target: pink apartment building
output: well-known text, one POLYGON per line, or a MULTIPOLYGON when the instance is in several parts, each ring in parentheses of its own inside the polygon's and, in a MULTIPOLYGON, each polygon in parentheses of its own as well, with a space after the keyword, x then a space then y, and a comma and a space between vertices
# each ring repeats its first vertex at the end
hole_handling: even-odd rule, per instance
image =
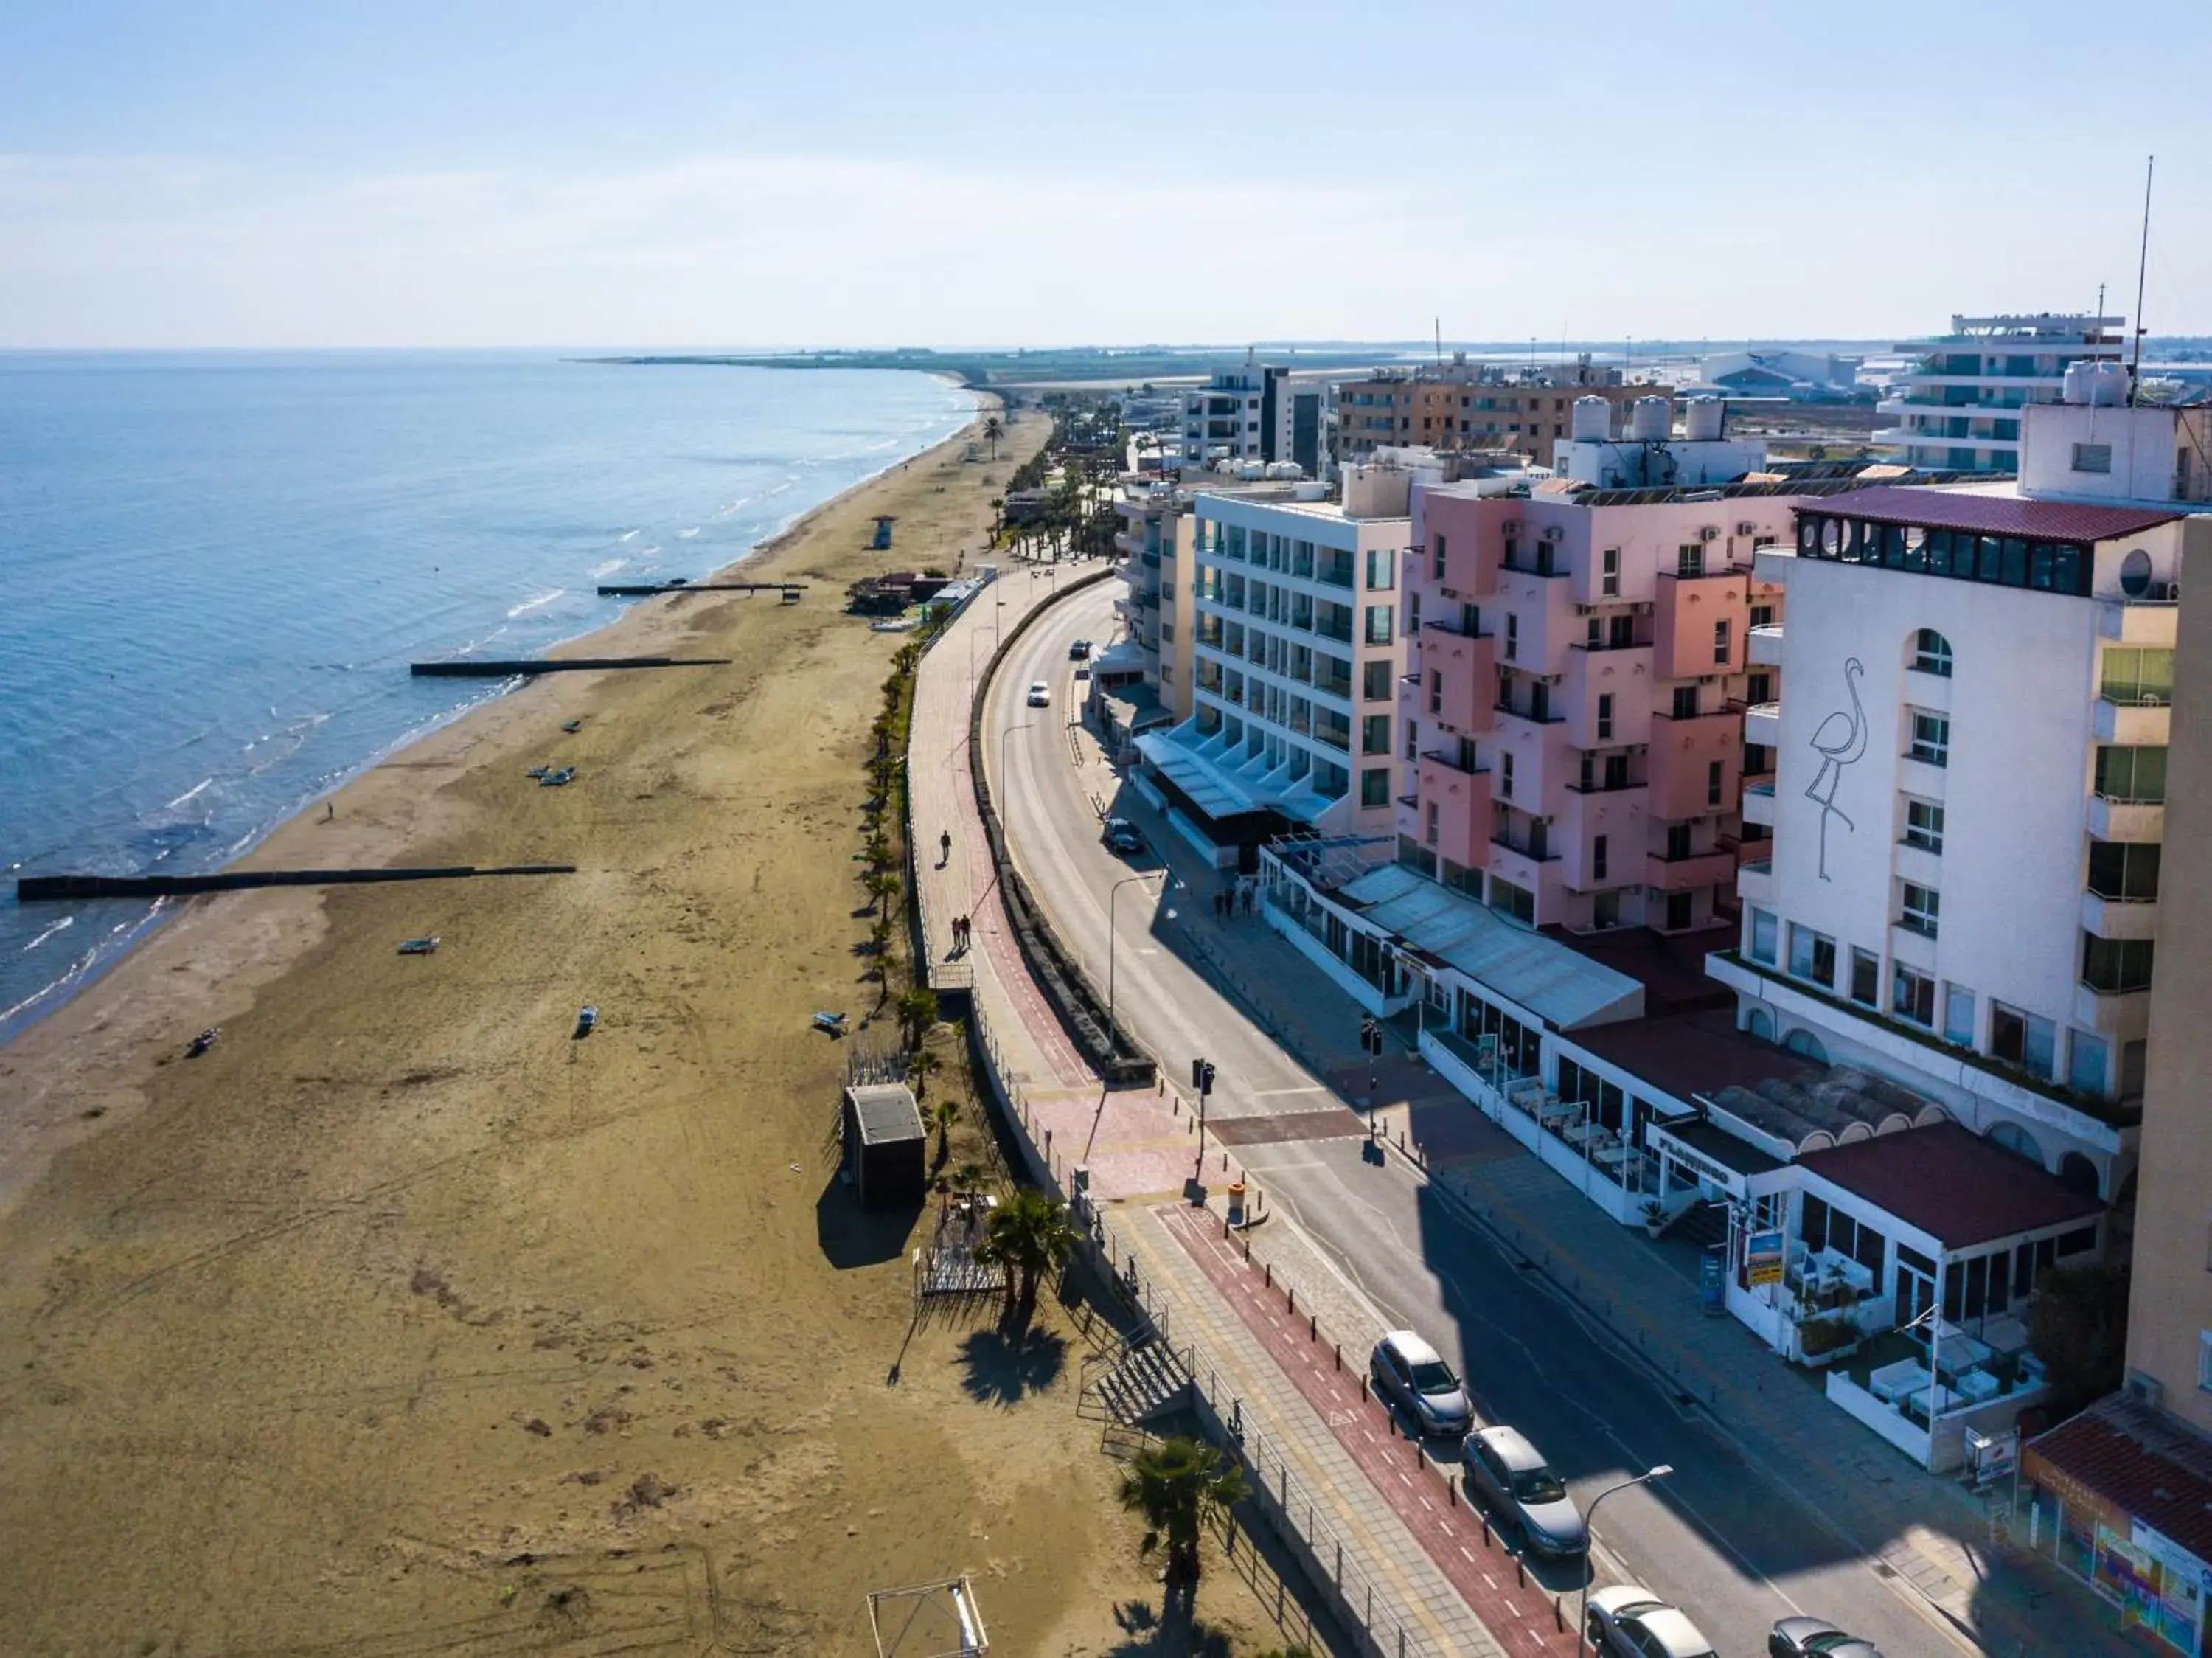
POLYGON ((1597 489, 1557 477, 1499 493, 1486 481, 1417 490, 1403 589, 1408 637, 1399 708, 1408 789, 1399 795, 1400 860, 1528 923, 1584 932, 1641 924, 1673 934, 1733 919, 1738 864, 1759 857, 1767 842, 1741 816, 1745 786, 1772 785, 1771 755, 1744 745, 1744 708, 1778 698, 1777 669, 1753 660, 1753 630, 1780 623, 1781 590, 1753 578, 1753 549, 1790 542, 1792 508, 1804 497, 1778 479, 1701 488, 1597 489))

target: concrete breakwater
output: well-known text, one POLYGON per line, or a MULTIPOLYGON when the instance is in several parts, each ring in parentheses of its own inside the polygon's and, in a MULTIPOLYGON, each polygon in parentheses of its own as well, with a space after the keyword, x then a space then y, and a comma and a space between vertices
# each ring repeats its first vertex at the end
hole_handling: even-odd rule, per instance
POLYGON ((130 897, 166 897, 286 886, 315 886, 459 879, 483 876, 566 875, 575 872, 576 865, 547 863, 484 867, 459 866, 315 870, 249 870, 178 876, 112 876, 75 875, 21 877, 15 884, 18 902, 130 897))

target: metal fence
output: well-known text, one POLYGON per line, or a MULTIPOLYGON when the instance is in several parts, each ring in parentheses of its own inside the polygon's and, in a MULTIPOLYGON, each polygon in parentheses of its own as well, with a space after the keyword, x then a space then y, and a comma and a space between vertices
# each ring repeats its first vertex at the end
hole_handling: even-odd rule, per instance
MULTIPOLYGON (((1382 1658, 1409 1658, 1431 1650, 1397 1600, 1328 1521, 1324 1504, 1302 1485, 1273 1436, 1247 1415, 1228 1378, 1188 1328, 1178 1331, 1173 1290, 1146 1275, 1112 1216, 1074 1197, 1074 1207, 1084 1222, 1086 1260, 1115 1283, 1133 1312, 1176 1357, 1192 1383, 1197 1411, 1212 1436, 1228 1445, 1245 1466, 1256 1504, 1296 1555, 1335 1616, 1366 1653, 1382 1658)), ((994 1091, 1016 1127, 1033 1170, 1065 1195, 1072 1191, 1073 1158, 1061 1155, 1031 1112, 1022 1081, 1011 1069, 979 997, 973 1010, 972 1025, 994 1091)))

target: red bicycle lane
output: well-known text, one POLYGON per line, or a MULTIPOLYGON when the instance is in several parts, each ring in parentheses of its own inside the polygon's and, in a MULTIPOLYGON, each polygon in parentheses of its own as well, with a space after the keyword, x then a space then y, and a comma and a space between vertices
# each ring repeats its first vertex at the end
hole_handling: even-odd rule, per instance
POLYGON ((1218 1218, 1187 1206, 1162 1206, 1158 1216, 1316 1411, 1500 1645, 1515 1655, 1572 1655, 1577 1647, 1573 1634, 1559 1630, 1552 1596, 1534 1581, 1522 1584, 1515 1559, 1501 1540, 1487 1534, 1481 1515, 1453 1496, 1450 1480, 1396 1430, 1387 1410, 1364 1388, 1364 1354, 1345 1355, 1340 1368, 1336 1349, 1316 1338, 1308 1315, 1296 1312, 1291 1291, 1244 1258, 1235 1240, 1223 1237, 1218 1218))

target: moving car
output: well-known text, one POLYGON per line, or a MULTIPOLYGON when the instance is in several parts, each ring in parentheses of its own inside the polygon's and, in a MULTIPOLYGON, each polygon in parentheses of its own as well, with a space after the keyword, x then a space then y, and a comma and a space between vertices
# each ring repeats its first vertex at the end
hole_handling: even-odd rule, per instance
POLYGON ((1456 1441, 1467 1433, 1472 1423, 1471 1404, 1461 1381, 1435 1349, 1411 1330, 1388 1332, 1376 1346, 1370 1358, 1370 1372, 1376 1389, 1385 1402, 1411 1416, 1425 1436, 1456 1441))
POLYGON ((1477 1429, 1468 1436, 1464 1446, 1465 1479, 1501 1514, 1519 1525, 1526 1547, 1541 1555, 1556 1557, 1579 1555, 1588 1547, 1585 1522, 1560 1480, 1531 1442, 1518 1429, 1504 1425, 1477 1429))
POLYGON ((1114 852, 1126 856, 1141 853, 1146 850, 1146 844, 1139 832, 1126 818, 1110 817, 1103 820, 1103 838, 1106 846, 1114 852))
POLYGON ((1071 643, 1069 650, 1069 660, 1078 661, 1087 661, 1091 655, 1092 649, 1091 642, 1087 639, 1077 639, 1071 643))
POLYGON ((1825 1619, 1808 1616, 1795 1616, 1778 1621, 1769 1637, 1767 1647, 1770 1658, 1883 1658, 1880 1651, 1869 1642, 1848 1633, 1825 1619))
POLYGON ((1042 680, 1030 683, 1027 693, 1027 705, 1032 707, 1044 707, 1049 704, 1050 697, 1048 685, 1042 680))
POLYGON ((1638 1585, 1616 1584, 1597 1590, 1589 1596, 1588 1634, 1597 1652, 1618 1658, 1717 1658, 1712 1645, 1680 1611, 1665 1603, 1638 1585))

